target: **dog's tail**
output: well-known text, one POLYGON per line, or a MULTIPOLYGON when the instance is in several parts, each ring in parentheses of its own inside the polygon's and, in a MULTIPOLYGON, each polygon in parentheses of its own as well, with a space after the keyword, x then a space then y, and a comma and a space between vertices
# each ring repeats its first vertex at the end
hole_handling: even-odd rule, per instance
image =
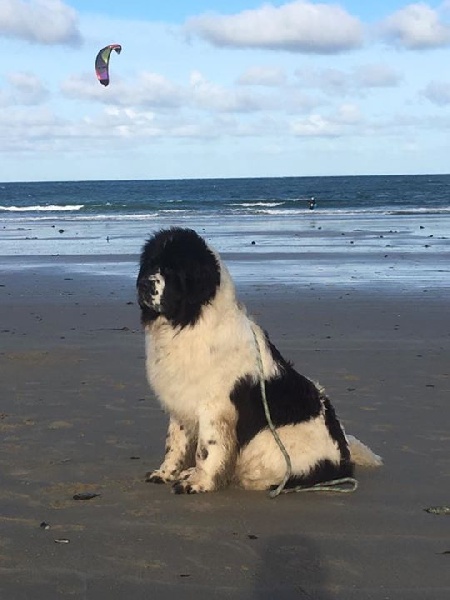
POLYGON ((381 457, 373 452, 370 448, 355 437, 351 435, 346 435, 349 447, 351 459, 356 465, 367 467, 377 467, 382 466, 383 462, 381 457))

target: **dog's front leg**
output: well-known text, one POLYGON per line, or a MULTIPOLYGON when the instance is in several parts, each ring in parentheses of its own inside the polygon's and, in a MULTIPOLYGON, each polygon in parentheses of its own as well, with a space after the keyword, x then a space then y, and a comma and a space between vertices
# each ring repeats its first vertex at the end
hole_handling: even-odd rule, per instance
POLYGON ((186 493, 190 494, 213 491, 225 486, 229 483, 234 471, 237 453, 236 430, 236 417, 234 413, 215 416, 206 411, 199 421, 199 431, 197 447, 195 458, 195 467, 186 470, 181 473, 179 479, 173 486, 173 491, 178 494, 186 493))
POLYGON ((176 481, 179 477, 182 471, 194 464, 194 455, 196 443, 196 434, 190 429, 171 417, 166 438, 165 455, 164 460, 159 469, 146 473, 146 481, 154 483, 163 483, 176 481))

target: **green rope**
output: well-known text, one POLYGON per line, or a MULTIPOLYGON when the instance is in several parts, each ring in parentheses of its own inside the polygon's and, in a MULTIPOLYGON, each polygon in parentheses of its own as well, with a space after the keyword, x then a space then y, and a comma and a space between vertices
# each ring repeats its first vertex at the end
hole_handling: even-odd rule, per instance
POLYGON ((259 374, 259 381, 263 405, 266 418, 269 428, 276 442, 286 461, 286 472, 284 477, 280 484, 274 489, 269 492, 269 497, 274 498, 280 494, 284 489, 287 482, 291 476, 292 470, 290 457, 278 434, 272 421, 266 395, 264 375, 264 370, 262 360, 261 351, 256 334, 255 329, 251 327, 257 352, 256 351, 259 374))
POLYGON ((347 493, 356 491, 358 484, 357 480, 351 477, 347 477, 324 482, 309 486, 298 486, 291 488, 285 489, 285 485, 290 478, 292 473, 292 467, 290 457, 276 430, 271 417, 266 394, 264 372, 260 347, 254 327, 251 327, 256 349, 256 356, 259 373, 259 382, 262 401, 267 422, 270 430, 286 462, 286 472, 284 477, 280 484, 275 488, 269 491, 270 498, 275 498, 281 493, 323 491, 347 493))
POLYGON ((358 484, 357 480, 351 477, 346 477, 316 484, 312 486, 298 486, 283 490, 283 493, 298 492, 307 492, 322 491, 346 493, 350 493, 356 491, 358 484))

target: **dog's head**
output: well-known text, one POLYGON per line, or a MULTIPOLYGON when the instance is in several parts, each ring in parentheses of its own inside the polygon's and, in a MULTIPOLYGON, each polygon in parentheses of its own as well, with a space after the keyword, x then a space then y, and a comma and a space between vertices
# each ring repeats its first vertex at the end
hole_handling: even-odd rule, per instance
POLYGON ((141 310, 142 323, 149 324, 161 314, 174 326, 184 327, 194 325, 200 316, 202 308, 212 301, 220 284, 220 266, 216 257, 203 239, 193 229, 171 228, 157 233, 146 242, 141 253, 140 268, 137 280, 138 299, 141 310))

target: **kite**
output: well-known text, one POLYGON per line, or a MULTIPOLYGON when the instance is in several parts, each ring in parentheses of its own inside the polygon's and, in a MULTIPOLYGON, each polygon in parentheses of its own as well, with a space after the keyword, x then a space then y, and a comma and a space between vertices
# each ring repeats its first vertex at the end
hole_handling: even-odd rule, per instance
POLYGON ((121 45, 117 44, 112 44, 105 47, 98 52, 95 62, 95 69, 97 77, 100 83, 105 86, 108 86, 110 80, 109 77, 109 62, 111 53, 114 49, 119 55, 122 49, 121 45))

